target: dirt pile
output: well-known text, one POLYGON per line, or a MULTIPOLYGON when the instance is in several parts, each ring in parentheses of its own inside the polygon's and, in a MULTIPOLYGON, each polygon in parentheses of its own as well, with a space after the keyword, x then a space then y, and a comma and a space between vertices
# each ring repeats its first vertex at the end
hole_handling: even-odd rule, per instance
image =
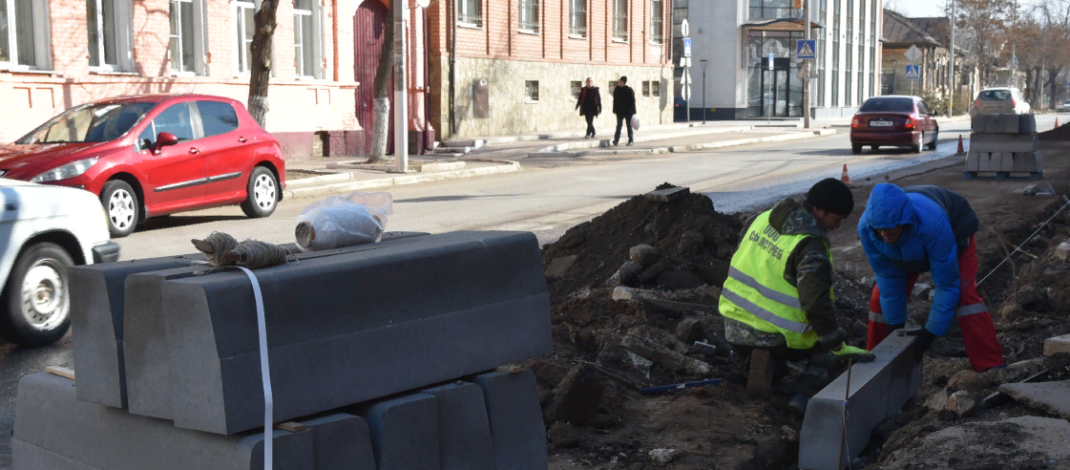
POLYGON ((1045 132, 1038 133, 1039 138, 1041 141, 1062 142, 1070 141, 1070 126, 1064 125, 1045 132))

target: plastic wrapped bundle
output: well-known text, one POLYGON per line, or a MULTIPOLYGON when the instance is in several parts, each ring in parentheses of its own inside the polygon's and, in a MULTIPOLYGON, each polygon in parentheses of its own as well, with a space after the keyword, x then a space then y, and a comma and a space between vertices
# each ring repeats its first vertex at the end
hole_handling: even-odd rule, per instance
POLYGON ((392 214, 392 195, 386 192, 372 193, 355 192, 345 196, 333 196, 309 205, 299 216, 295 234, 297 244, 302 251, 319 251, 369 243, 378 242, 385 230, 388 216, 392 214))

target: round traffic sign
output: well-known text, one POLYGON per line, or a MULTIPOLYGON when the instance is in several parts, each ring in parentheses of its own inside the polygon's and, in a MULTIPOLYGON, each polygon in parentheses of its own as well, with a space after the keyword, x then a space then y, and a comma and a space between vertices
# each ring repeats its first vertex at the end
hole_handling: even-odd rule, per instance
POLYGON ((689 37, 689 22, 685 19, 683 19, 681 25, 681 33, 683 37, 689 37))
POLYGON ((421 8, 425 9, 429 7, 431 3, 431 0, 415 0, 416 5, 421 8))

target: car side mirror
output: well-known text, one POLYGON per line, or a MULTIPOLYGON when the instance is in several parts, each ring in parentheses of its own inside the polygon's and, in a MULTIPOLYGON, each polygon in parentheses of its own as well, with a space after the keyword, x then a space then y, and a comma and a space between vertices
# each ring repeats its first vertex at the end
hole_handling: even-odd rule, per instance
POLYGON ((173 134, 168 132, 162 132, 157 135, 156 141, 152 150, 152 154, 158 154, 163 147, 176 145, 180 140, 173 134))

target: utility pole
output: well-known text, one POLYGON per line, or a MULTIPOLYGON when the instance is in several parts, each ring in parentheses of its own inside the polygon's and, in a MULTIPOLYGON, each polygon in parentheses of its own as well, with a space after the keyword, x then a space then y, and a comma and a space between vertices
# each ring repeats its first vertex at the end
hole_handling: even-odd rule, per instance
POLYGON ((708 59, 701 59, 700 61, 702 64, 703 70, 702 75, 703 73, 703 125, 707 124, 706 123, 706 111, 707 107, 706 100, 706 78, 708 63, 708 59))
MULTIPOLYGON (((810 68, 812 61, 804 61, 803 68, 805 74, 803 80, 803 112, 804 116, 803 123, 805 129, 811 129, 810 102, 810 68)), ((809 40, 812 38, 811 33, 811 21, 810 8, 811 0, 803 0, 804 14, 804 39, 809 40)), ((813 60, 818 60, 821 58, 816 58, 813 60)))
POLYGON ((955 0, 948 0, 951 4, 950 21, 950 50, 949 48, 950 58, 948 84, 948 96, 947 117, 950 118, 953 114, 954 92, 956 87, 955 74, 955 61, 956 57, 955 50, 955 0))
POLYGON ((395 171, 403 173, 407 171, 408 155, 408 120, 406 64, 406 19, 408 11, 408 1, 400 1, 398 7, 394 9, 395 13, 394 21, 395 31, 394 39, 395 53, 394 61, 395 67, 394 75, 395 85, 395 153, 396 167, 395 171))

